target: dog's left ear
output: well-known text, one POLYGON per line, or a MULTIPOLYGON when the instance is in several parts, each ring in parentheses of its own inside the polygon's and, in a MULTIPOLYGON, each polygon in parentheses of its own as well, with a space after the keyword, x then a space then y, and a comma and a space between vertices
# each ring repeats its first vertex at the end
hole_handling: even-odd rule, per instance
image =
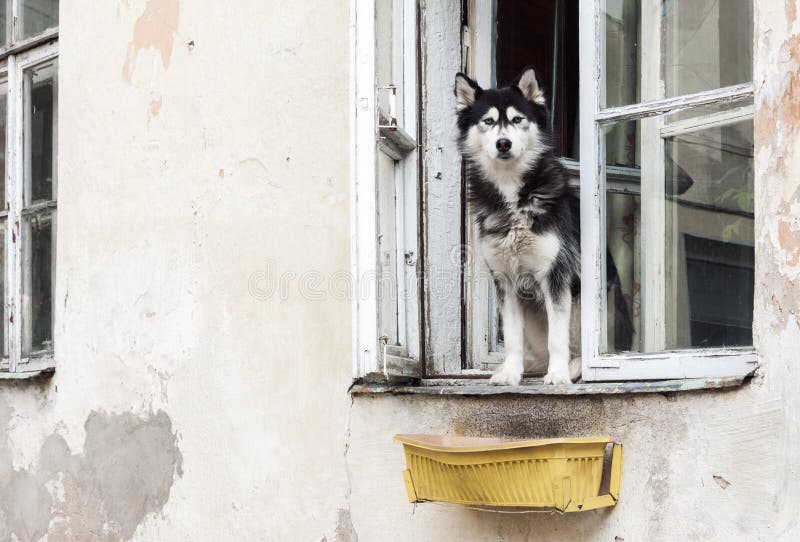
POLYGON ((478 84, 463 73, 457 73, 455 77, 455 84, 454 91, 456 98, 458 112, 470 107, 473 104, 483 91, 478 84))
POLYGON ((543 92, 540 88, 533 67, 526 67, 516 79, 512 86, 519 89, 525 98, 540 105, 545 105, 545 97, 543 92))

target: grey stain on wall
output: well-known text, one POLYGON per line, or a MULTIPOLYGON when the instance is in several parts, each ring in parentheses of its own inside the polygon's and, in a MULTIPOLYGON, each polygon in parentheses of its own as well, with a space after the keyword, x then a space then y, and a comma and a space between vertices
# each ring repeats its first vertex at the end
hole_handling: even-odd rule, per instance
MULTIPOLYGON (((36 541, 47 533, 50 539, 126 540, 132 537, 140 523, 149 515, 159 513, 167 502, 176 477, 182 476, 182 457, 169 416, 164 411, 138 416, 131 413, 113 414, 94 411, 86 419, 84 448, 81 453, 72 453, 62 435, 52 434, 43 443, 38 464, 15 470, 7 441, 0 443, 0 540, 36 541)), ((7 427, 11 416, 9 407, 0 401, 0 427, 7 427)))
POLYGON ((336 536, 336 542, 358 542, 358 537, 352 522, 352 518, 348 509, 338 509, 338 518, 335 532, 336 536))
POLYGON ((535 399, 519 398, 495 401, 478 409, 459 409, 454 412, 453 425, 454 433, 458 435, 501 437, 523 439, 586 436, 596 435, 597 420, 604 419, 605 404, 594 397, 571 401, 540 397, 535 399))

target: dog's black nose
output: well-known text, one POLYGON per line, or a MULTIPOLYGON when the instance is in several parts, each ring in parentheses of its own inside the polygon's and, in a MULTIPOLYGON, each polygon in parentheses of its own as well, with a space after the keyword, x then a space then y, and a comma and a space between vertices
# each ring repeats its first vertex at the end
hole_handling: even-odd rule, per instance
POLYGON ((496 146, 497 150, 503 153, 507 153, 511 148, 512 144, 510 140, 505 138, 497 139, 496 146))

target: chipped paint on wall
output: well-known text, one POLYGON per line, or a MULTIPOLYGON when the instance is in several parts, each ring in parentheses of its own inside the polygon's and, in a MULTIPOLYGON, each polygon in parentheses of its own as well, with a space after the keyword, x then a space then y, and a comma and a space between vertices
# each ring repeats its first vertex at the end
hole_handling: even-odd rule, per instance
POLYGON ((179 18, 179 0, 148 0, 143 13, 137 20, 134 26, 132 39, 129 43, 122 72, 123 79, 128 83, 132 82, 132 77, 140 51, 147 49, 153 49, 160 54, 162 65, 165 70, 169 68, 174 42, 174 36, 177 31, 179 18))
MULTIPOLYGON (((37 464, 22 468, 14 467, 8 442, 0 442, 0 505, 0 539, 14 539, 24 542, 38 540, 47 533, 51 540, 129 540, 146 516, 160 512, 168 501, 173 483, 183 474, 182 465, 183 459, 170 417, 163 411, 138 416, 130 413, 114 414, 93 410, 84 424, 85 438, 82 451, 72 451, 64 438, 56 431, 42 443, 37 464)), ((12 413, 11 407, 4 401, 0 401, 0 427, 7 427, 12 413)))
POLYGON ((150 114, 150 118, 156 117, 160 113, 163 103, 163 97, 158 97, 160 98, 155 98, 151 99, 149 112, 150 114))

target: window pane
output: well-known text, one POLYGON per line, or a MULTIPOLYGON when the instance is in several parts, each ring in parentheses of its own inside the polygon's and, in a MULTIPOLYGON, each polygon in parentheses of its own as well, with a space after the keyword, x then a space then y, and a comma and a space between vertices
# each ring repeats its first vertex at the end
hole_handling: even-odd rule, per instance
POLYGON ((53 242, 55 231, 55 212, 46 212, 24 217, 23 244, 23 311, 24 333, 23 354, 45 350, 52 350, 53 326, 52 303, 54 268, 53 242))
POLYGON ((23 39, 39 33, 47 29, 58 26, 59 14, 59 0, 22 0, 22 19, 23 39))
POLYGON ((697 0, 685 1, 663 0, 604 0, 604 14, 605 92, 603 103, 605 107, 621 106, 643 101, 692 93, 752 81, 753 0, 697 0))
POLYGON ((398 301, 397 246, 395 176, 395 160, 379 150, 378 155, 378 174, 377 178, 378 202, 378 240, 379 262, 378 288, 377 292, 379 307, 379 331, 382 336, 386 336, 390 345, 397 345, 400 341, 398 330, 398 301))
POLYGON ((28 69, 24 71, 25 124, 25 204, 56 199, 55 193, 56 175, 57 126, 55 113, 57 105, 56 77, 57 61, 51 60, 28 69))
POLYGON ((8 32, 7 34, 8 19, 7 15, 9 11, 8 8, 8 2, 5 0, 0 0, 0 46, 8 44, 8 32))
POLYGON ((666 234, 666 348, 730 346, 748 346, 752 344, 752 323, 754 276, 753 173, 753 121, 749 118, 735 122, 723 122, 711 128, 691 130, 665 139, 665 151, 673 166, 667 169, 666 234))
POLYGON ((727 105, 697 108, 679 114, 620 123, 604 128, 606 167, 606 256, 608 261, 606 279, 606 352, 659 350, 751 345, 754 277, 753 172, 753 143, 752 100, 727 105))
MULTIPOLYGON (((375 2, 376 26, 376 61, 377 101, 381 125, 389 122, 392 110, 391 100, 395 100, 394 114, 399 117, 403 107, 403 0, 379 0, 375 2), (395 95, 392 99, 392 92, 389 86, 395 86, 395 95)), ((398 118, 398 123, 402 123, 402 119, 398 118)))
POLYGON ((0 315, 2 318, 2 322, 0 325, 0 348, 3 358, 7 357, 7 348, 6 339, 8 318, 7 309, 7 304, 5 300, 5 291, 6 263, 7 259, 6 248, 6 218, 0 221, 0 303, 2 307, 0 310, 0 315))
POLYGON ((641 311, 641 279, 640 196, 636 193, 609 192, 606 196, 607 248, 607 289, 606 293, 607 343, 609 352, 624 351, 641 351, 642 346, 641 311))
POLYGON ((7 210, 6 201, 6 152, 7 130, 7 108, 8 86, 7 80, 0 80, 0 211, 7 210))

